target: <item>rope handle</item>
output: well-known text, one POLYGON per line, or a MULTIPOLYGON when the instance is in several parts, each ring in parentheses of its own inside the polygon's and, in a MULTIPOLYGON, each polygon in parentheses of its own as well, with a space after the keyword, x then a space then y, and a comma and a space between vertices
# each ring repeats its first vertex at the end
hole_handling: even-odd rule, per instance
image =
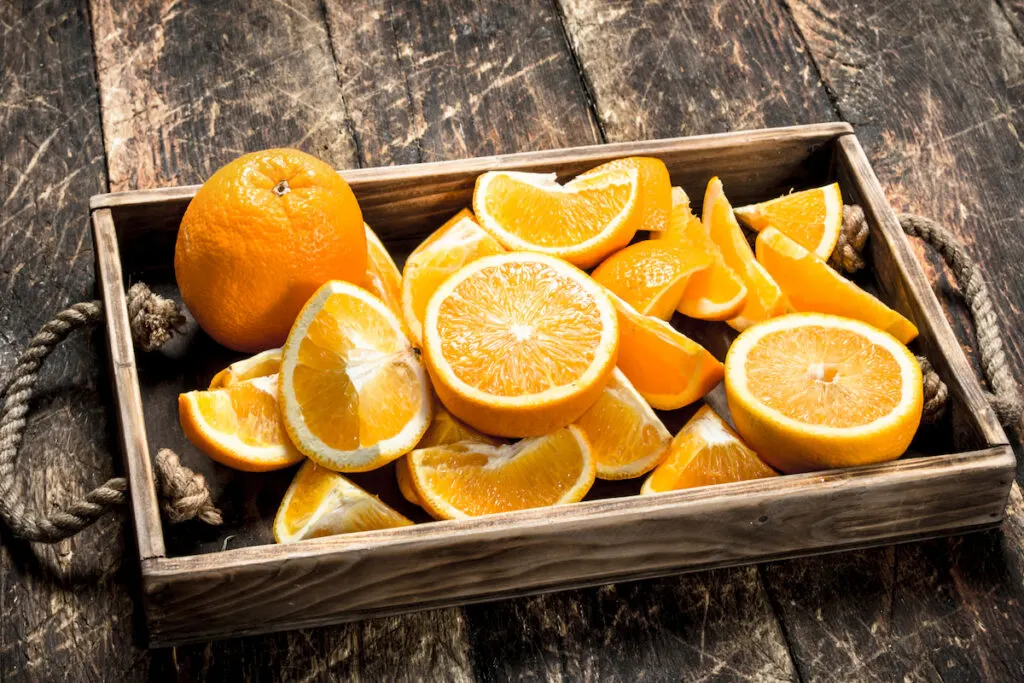
MULTIPOLYGON (((27 511, 15 474, 18 452, 23 439, 29 405, 43 361, 74 331, 96 325, 104 317, 102 301, 89 301, 70 306, 41 327, 17 361, 0 413, 0 517, 15 536, 33 542, 54 543, 74 535, 91 525, 105 514, 126 501, 127 481, 123 478, 112 478, 59 511, 46 515, 38 515, 27 511)), ((153 462, 162 509, 169 522, 177 522, 197 518, 211 525, 222 523, 221 514, 213 504, 209 489, 203 476, 182 465, 177 455, 169 449, 161 449, 153 462)), ((174 302, 154 294, 144 283, 137 283, 127 291, 127 307, 133 340, 141 350, 150 351, 161 348, 184 323, 184 317, 174 302)))

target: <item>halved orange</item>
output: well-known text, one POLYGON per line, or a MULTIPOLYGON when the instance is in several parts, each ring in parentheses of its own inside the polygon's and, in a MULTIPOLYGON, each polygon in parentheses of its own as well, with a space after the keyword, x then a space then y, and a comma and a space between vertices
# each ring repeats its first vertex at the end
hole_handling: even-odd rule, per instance
POLYGON ((704 200, 702 221, 715 244, 719 247, 726 264, 742 278, 748 290, 746 302, 738 315, 727 322, 737 330, 743 330, 753 324, 789 312, 790 305, 782 291, 763 267, 755 260, 754 255, 735 217, 731 206, 724 193, 721 181, 715 176, 709 181, 704 200))
POLYGON ((620 340, 619 344, 618 367, 642 396, 652 407, 662 410, 674 410, 690 404, 707 394, 723 377, 724 367, 711 353, 664 321, 641 314, 612 293, 611 298, 619 317, 620 340))
POLYGON ((620 297, 641 313, 665 320, 670 319, 692 279, 712 265, 712 258, 709 254, 696 250, 684 248, 673 242, 661 240, 646 240, 629 245, 605 259, 592 273, 593 279, 620 297))
POLYGON ((595 480, 595 461, 586 437, 577 427, 569 426, 543 436, 524 439, 512 444, 498 446, 468 441, 416 450, 408 455, 413 484, 422 506, 436 519, 457 519, 502 512, 577 502, 585 496, 595 480))
POLYGON ((616 361, 619 332, 616 313, 605 289, 567 262, 547 255, 521 252, 496 255, 476 260, 450 276, 430 298, 424 322, 424 357, 438 397, 454 416, 486 434, 515 437, 543 435, 573 422, 596 400, 608 382, 616 361))
POLYGON ((801 472, 882 462, 897 458, 905 452, 919 425, 922 412, 922 377, 918 361, 904 345, 887 333, 854 319, 815 313, 797 313, 770 320, 748 329, 735 340, 726 357, 726 390, 730 410, 739 434, 764 460, 783 472, 801 472))
POLYGON ((800 312, 816 312, 833 314, 860 320, 891 334, 906 345, 918 335, 917 327, 906 318, 832 269, 825 261, 773 227, 769 227, 759 234, 755 246, 758 260, 780 286, 794 308, 800 312))
POLYGON ((243 471, 260 472, 285 468, 302 460, 303 456, 293 445, 286 434, 278 406, 278 374, 234 382, 228 386, 205 391, 194 391, 178 395, 179 419, 186 437, 203 452, 221 464, 243 471))
POLYGON ((469 210, 463 209, 421 243, 408 257, 403 271, 401 293, 401 310, 415 345, 422 345, 422 322, 430 297, 441 283, 456 270, 480 257, 502 253, 504 249, 491 235, 481 228, 469 210))
POLYGON ((402 275, 385 247, 376 234, 368 225, 364 223, 367 247, 367 270, 363 283, 363 287, 378 297, 397 315, 401 318, 402 312, 401 303, 402 275))
POLYGON ((641 213, 642 217, 638 229, 655 232, 665 230, 668 223, 671 206, 671 179, 666 165, 659 159, 651 157, 627 157, 614 160, 600 165, 578 176, 585 177, 616 169, 637 169, 640 186, 641 213))
POLYGON ((672 190, 672 208, 667 229, 655 235, 651 234, 653 239, 670 241, 687 250, 709 256, 711 261, 708 268, 693 275, 686 287, 677 307, 679 312, 690 317, 706 320, 725 320, 735 317, 746 303, 747 287, 734 270, 727 265, 718 246, 713 242, 706 227, 693 213, 690 207, 690 201, 683 189, 675 186, 672 190))
POLYGON ((283 350, 279 396, 284 422, 292 441, 308 457, 327 469, 350 472, 373 470, 412 449, 430 424, 432 401, 427 375, 398 318, 377 298, 360 287, 333 280, 322 286, 303 308, 292 329, 283 350))
POLYGON ((340 534, 399 527, 413 525, 411 521, 374 496, 368 493, 340 474, 308 460, 297 472, 280 505, 273 524, 274 539, 279 543, 290 543, 305 539, 318 538, 340 534))
POLYGON ((672 437, 661 421, 620 370, 616 370, 608 386, 595 403, 574 424, 583 431, 591 448, 596 465, 596 477, 603 479, 615 480, 638 477, 654 468, 665 456, 672 437))
POLYGON ((643 220, 638 171, 634 168, 608 170, 575 179, 564 185, 558 183, 554 174, 495 171, 485 173, 478 178, 473 199, 473 209, 481 225, 509 250, 538 252, 560 257, 582 268, 593 267, 611 253, 629 243, 643 220))
POLYGON ((834 183, 826 186, 792 193, 769 201, 737 208, 733 211, 737 219, 749 228, 759 232, 770 226, 775 228, 824 260, 828 259, 836 246, 842 225, 843 202, 839 183, 834 183))
POLYGON ((281 349, 270 349, 263 352, 236 362, 215 374, 210 383, 208 388, 212 390, 232 385, 245 380, 277 374, 280 368, 281 349))
POLYGON ((672 441, 667 457, 645 481, 640 494, 645 495, 682 489, 778 476, 777 472, 763 462, 709 406, 705 405, 688 421, 672 441))

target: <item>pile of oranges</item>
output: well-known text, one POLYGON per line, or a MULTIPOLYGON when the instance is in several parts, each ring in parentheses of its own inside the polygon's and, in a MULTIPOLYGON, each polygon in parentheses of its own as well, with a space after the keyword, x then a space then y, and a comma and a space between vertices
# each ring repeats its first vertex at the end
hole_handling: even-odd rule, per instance
POLYGON ((432 233, 408 257, 401 272, 369 225, 346 183, 324 163, 294 150, 271 150, 242 157, 215 173, 190 204, 179 231, 175 268, 184 301, 206 333, 232 349, 259 353, 217 373, 208 389, 180 395, 180 419, 188 439, 221 464, 249 471, 273 470, 303 462, 275 518, 274 535, 280 543, 338 533, 407 525, 413 522, 343 476, 394 464, 401 493, 436 519, 451 519, 580 501, 597 479, 625 479, 645 476, 642 494, 893 459, 903 454, 920 423, 921 370, 905 345, 918 333, 912 323, 826 264, 840 233, 842 199, 837 183, 733 210, 719 178, 709 180, 699 219, 660 159, 635 157, 614 160, 560 184, 554 175, 493 170, 478 177, 472 203, 432 233), (676 313, 741 330, 723 363, 669 323, 676 313), (655 411, 678 410, 699 400, 723 380, 735 430, 705 404, 673 438, 655 411), (753 250, 739 222, 758 234, 753 250))

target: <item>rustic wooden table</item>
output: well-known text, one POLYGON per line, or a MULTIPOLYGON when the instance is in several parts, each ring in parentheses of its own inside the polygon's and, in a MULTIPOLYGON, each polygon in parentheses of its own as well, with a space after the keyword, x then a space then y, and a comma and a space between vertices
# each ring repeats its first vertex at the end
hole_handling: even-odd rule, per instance
MULTIPOLYGON (((722 0, 686 3, 520 0, 510 3, 308 0, 194 2, 189 0, 6 0, 0 4, 0 369, 2 381, 21 346, 52 312, 95 291, 93 252, 87 221, 87 197, 98 192, 199 182, 225 161, 245 151, 276 145, 297 146, 342 167, 408 163, 506 152, 843 119, 854 124, 895 207, 938 217, 967 241, 991 282, 1018 375, 1024 367, 1024 207, 1024 3, 1019 0, 919 0, 722 0)), ((557 680, 1024 680, 1024 503, 1015 488, 1003 529, 961 537, 438 611, 341 626, 150 652, 140 648, 134 603, 137 568, 122 560, 127 540, 122 522, 110 518, 75 539, 51 547, 26 545, 0 529, 0 676, 3 680, 180 679, 557 680)), ((47 369, 23 456, 35 506, 46 507, 105 479, 116 465, 111 399, 99 332, 70 344, 47 369)), ((945 270, 921 251, 964 344, 970 344, 961 301, 945 270)))

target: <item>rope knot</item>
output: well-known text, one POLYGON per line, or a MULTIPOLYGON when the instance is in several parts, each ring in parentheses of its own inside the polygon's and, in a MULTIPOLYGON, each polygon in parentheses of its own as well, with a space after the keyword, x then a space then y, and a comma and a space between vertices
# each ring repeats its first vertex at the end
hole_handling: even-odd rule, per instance
POLYGON ((179 457, 174 451, 164 448, 157 453, 155 460, 155 471, 163 511, 170 522, 176 523, 197 518, 210 525, 219 525, 223 522, 221 513, 213 504, 210 491, 204 477, 181 464, 179 457))
POLYGON ((926 424, 935 424, 945 415, 948 397, 948 388, 925 356, 916 356, 921 367, 923 382, 923 404, 922 422, 926 424))
POLYGON ((133 339, 136 345, 144 351, 149 352, 157 349, 170 340, 174 333, 182 329, 186 320, 179 307, 175 302, 152 292, 146 284, 139 282, 129 288, 126 298, 129 322, 133 339))
POLYGON ((834 269, 851 274, 865 267, 865 262, 863 255, 869 233, 869 228, 862 208, 858 205, 844 205, 843 210, 843 216, 838 241, 828 262, 834 269))

